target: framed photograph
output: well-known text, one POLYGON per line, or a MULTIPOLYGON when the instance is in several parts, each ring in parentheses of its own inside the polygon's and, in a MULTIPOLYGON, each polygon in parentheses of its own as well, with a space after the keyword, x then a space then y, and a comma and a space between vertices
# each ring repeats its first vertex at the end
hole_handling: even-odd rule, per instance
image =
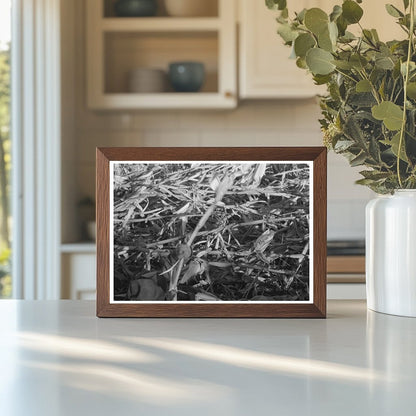
POLYGON ((282 317, 325 318, 326 312, 326 149, 322 147, 246 147, 242 148, 97 148, 97 317, 242 317, 251 318, 282 317))

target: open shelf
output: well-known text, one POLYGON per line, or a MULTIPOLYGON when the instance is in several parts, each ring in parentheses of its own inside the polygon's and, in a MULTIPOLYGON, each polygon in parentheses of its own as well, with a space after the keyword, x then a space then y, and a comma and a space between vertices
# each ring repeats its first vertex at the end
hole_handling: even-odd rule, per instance
POLYGON ((80 253, 87 254, 95 254, 96 252, 96 246, 95 242, 85 241, 87 242, 67 243, 62 243, 60 249, 61 253, 72 254, 80 253))
POLYGON ((108 32, 115 31, 120 32, 125 31, 150 32, 185 31, 192 31, 196 32, 201 31, 209 31, 218 30, 220 27, 220 20, 214 17, 198 18, 178 18, 166 17, 144 18, 110 18, 102 19, 101 24, 102 30, 108 32))
MULTIPOLYGON (((154 17, 114 17, 113 0, 90 0, 86 3, 87 11, 87 79, 88 107, 96 110, 143 109, 167 109, 171 108, 196 109, 226 109, 235 108, 237 104, 236 67, 236 11, 234 2, 227 0, 211 0, 215 11, 211 16, 195 17, 168 17, 163 8, 163 2, 159 2, 159 14, 154 17), (169 84, 160 88, 160 92, 150 93, 137 93, 129 88, 129 73, 143 68, 161 70, 168 74, 169 63, 191 61, 203 63, 205 70, 205 81, 200 91, 189 93, 176 93, 169 84)), ((143 88, 142 91, 155 91, 150 88, 143 88)))
POLYGON ((222 96, 217 93, 168 93, 146 94, 137 94, 125 93, 123 94, 106 94, 101 97, 100 103, 95 106, 96 108, 107 109, 117 108, 118 109, 194 109, 201 109, 235 108, 235 103, 233 97, 222 96))
MULTIPOLYGON (((105 64, 105 83, 104 90, 105 94, 131 94, 128 88, 129 71, 139 68, 161 69, 165 72, 167 77, 169 63, 180 61, 198 61, 204 64, 206 76, 200 92, 194 93, 184 93, 176 94, 175 100, 186 98, 190 94, 194 96, 203 93, 218 93, 218 41, 216 32, 193 33, 185 32, 142 33, 132 32, 114 32, 105 34, 104 44, 105 64)), ((168 84, 166 90, 154 95, 175 93, 168 84)))
MULTIPOLYGON (((186 17, 186 19, 193 19, 197 17, 218 17, 219 13, 219 0, 205 0, 203 7, 204 10, 195 17, 186 17)), ((106 19, 116 17, 115 10, 115 4, 117 0, 99 0, 103 6, 103 11, 102 16, 106 19)), ((157 12, 155 17, 141 17, 140 20, 147 19, 152 19, 160 17, 175 18, 169 15, 168 10, 165 3, 166 0, 157 0, 157 12)), ((126 20, 135 19, 130 17, 120 17, 120 19, 126 20)))

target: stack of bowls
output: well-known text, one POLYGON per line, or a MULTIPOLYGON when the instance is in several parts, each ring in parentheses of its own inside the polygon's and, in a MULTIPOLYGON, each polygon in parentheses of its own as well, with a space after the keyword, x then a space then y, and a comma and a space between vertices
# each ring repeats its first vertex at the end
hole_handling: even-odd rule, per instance
POLYGON ((217 0, 165 0, 165 7, 168 15, 175 17, 187 17, 210 16, 217 16, 218 14, 217 7, 218 9, 218 4, 217 0))
POLYGON ((128 91, 132 93, 161 93, 167 91, 167 79, 166 72, 160 69, 146 68, 137 68, 129 71, 128 84, 128 91))

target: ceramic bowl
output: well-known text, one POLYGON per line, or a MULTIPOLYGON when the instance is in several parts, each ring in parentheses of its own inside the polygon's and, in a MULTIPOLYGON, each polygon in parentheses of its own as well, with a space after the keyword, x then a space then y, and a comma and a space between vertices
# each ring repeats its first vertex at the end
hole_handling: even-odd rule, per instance
POLYGON ((175 17, 186 17, 209 16, 217 16, 218 14, 217 10, 218 6, 217 0, 165 0, 165 7, 168 15, 175 17))
POLYGON ((195 62, 186 61, 182 62, 174 62, 169 65, 169 79, 173 89, 178 92, 196 92, 200 90, 204 82, 205 78, 205 69, 204 64, 200 62, 195 62))
POLYGON ((118 0, 114 5, 114 9, 116 16, 123 17, 144 17, 155 16, 157 12, 157 0, 118 0))
POLYGON ((167 75, 165 71, 160 69, 144 68, 137 68, 130 71, 128 78, 128 91, 132 93, 161 93, 167 91, 167 75))

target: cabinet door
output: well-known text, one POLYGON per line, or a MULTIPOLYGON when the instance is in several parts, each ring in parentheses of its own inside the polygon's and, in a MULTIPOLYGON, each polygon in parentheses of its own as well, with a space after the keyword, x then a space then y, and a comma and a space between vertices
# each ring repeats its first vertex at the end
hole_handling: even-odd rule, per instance
POLYGON ((185 17, 174 17, 163 14, 153 17, 132 17, 128 18, 113 16, 110 9, 106 11, 104 0, 87 0, 86 4, 87 70, 87 106, 92 109, 159 109, 163 108, 192 109, 211 109, 234 108, 237 104, 237 75, 236 4, 234 0, 205 0, 218 3, 218 12, 216 16, 185 17), (198 61, 204 64, 206 76, 200 92, 187 93, 174 92, 172 86, 162 80, 159 92, 132 92, 128 82, 131 71, 144 68, 162 70, 167 79, 169 64, 178 61, 198 61))
MULTIPOLYGON (((395 5, 398 9, 403 10, 403 0, 390 0, 385 2, 378 0, 365 0, 360 6, 364 9, 364 14, 360 23, 365 28, 375 28, 377 31, 381 40, 386 42, 387 41, 395 39, 404 39, 406 36, 405 32, 395 23, 396 19, 388 14, 384 5, 387 3, 395 5)), ((351 30, 355 33, 359 32, 359 28, 355 26, 355 30, 351 30)))
MULTIPOLYGON (((240 70, 240 98, 297 98, 312 97, 319 93, 322 89, 314 85, 310 74, 296 66, 295 61, 289 58, 292 50, 284 45, 282 40, 277 34, 276 12, 267 9, 264 1, 239 0, 240 26, 240 46, 239 50, 240 70)), ((307 7, 321 7, 326 10, 332 9, 330 0, 298 0, 295 5, 297 11, 307 7)))
POLYGON ((62 255, 62 298, 76 300, 91 300, 95 299, 96 283, 96 255, 92 253, 70 253, 62 255))
MULTIPOLYGON (((323 87, 318 87, 314 85, 310 75, 297 67, 293 59, 288 59, 291 51, 283 42, 277 34, 276 12, 268 10, 263 1, 239 0, 240 28, 240 49, 239 53, 240 67, 240 98, 297 98, 310 97, 325 91, 323 87)), ((366 0, 361 5, 364 10, 364 15, 361 23, 364 27, 377 29, 381 39, 385 41, 395 38, 401 39, 405 33, 395 23, 395 19, 387 14, 384 3, 379 0, 366 0)), ((332 9, 334 4, 342 4, 341 0, 299 0, 291 6, 291 11, 299 11, 303 8, 319 7, 329 13, 332 9)), ((393 0, 388 2, 396 5, 399 9, 403 8, 402 0, 393 0)), ((361 31, 357 24, 349 27, 348 29, 357 34, 361 31)))

